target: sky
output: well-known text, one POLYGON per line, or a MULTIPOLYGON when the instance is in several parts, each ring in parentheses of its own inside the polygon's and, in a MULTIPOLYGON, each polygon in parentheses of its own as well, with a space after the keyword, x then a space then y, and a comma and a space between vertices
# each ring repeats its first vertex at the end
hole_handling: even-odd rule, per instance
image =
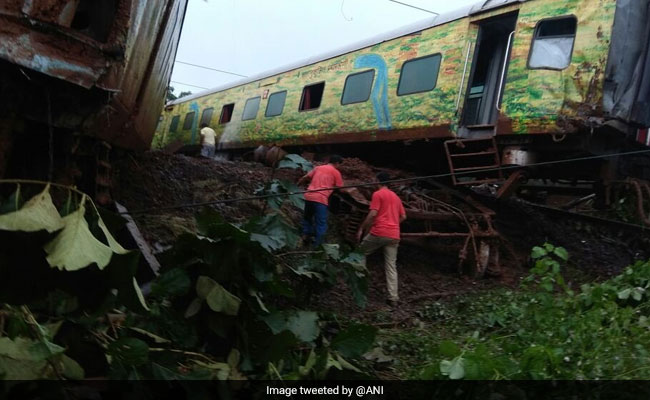
MULTIPOLYGON (((251 76, 303 60, 414 22, 435 18, 435 14, 406 6, 390 0, 189 0, 173 73, 171 85, 177 94, 183 91, 199 92, 203 90, 235 82, 245 76, 251 76), (234 74, 225 73, 184 64, 188 63, 229 72, 234 74)), ((398 0, 403 3, 438 13, 443 13, 477 2, 477 0, 398 0)))

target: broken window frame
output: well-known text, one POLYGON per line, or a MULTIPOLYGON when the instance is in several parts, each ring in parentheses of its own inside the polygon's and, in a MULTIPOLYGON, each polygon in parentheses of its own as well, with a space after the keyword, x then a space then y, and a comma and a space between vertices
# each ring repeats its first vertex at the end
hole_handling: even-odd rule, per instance
MULTIPOLYGON (((325 81, 321 81, 305 85, 303 88, 298 110, 300 112, 306 112, 316 110, 322 105, 326 83, 325 81), (305 96, 308 89, 321 84, 323 87, 320 98, 319 105, 316 107, 305 108, 304 106, 305 96)), ((312 101, 311 96, 311 91, 310 94, 310 105, 312 101)))
POLYGON ((527 63, 527 68, 531 70, 547 70, 562 71, 569 67, 571 63, 577 35, 578 21, 577 16, 573 14, 567 14, 565 15, 542 19, 537 22, 534 32, 529 51, 527 63), (546 66, 531 66, 531 59, 532 59, 536 41, 540 40, 539 34, 541 29, 542 24, 553 21, 562 20, 565 19, 573 19, 575 22, 575 32, 571 35, 563 35, 545 36, 540 39, 542 40, 546 39, 569 38, 573 38, 572 42, 571 49, 568 55, 568 61, 567 65, 561 68, 546 66))
POLYGON ((219 120, 219 124, 221 125, 229 123, 232 119, 232 118, 234 111, 235 103, 229 103, 222 106, 222 109, 219 120), (227 114, 228 118, 227 120, 224 120, 225 113, 228 108, 229 114, 227 114))

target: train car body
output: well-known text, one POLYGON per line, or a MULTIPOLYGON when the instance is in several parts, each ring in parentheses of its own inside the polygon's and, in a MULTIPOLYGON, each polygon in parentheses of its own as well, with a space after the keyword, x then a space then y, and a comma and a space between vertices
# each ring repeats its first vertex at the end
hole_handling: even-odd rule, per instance
POLYGON ((329 144, 384 142, 442 138, 496 138, 501 145, 526 143, 533 137, 542 135, 569 142, 579 133, 614 130, 623 140, 649 124, 647 79, 648 33, 649 1, 599 0, 490 0, 398 30, 319 58, 174 101, 165 106, 153 146, 162 147, 172 143, 198 144, 200 123, 206 122, 218 132, 220 149, 246 149, 261 145, 301 146, 329 144))
MULTIPOLYGON (((0 3, 0 177, 36 177, 45 175, 31 170, 29 166, 47 158, 48 151, 59 155, 76 151, 75 138, 86 137, 122 148, 141 150, 149 148, 158 117, 156 109, 163 106, 184 18, 187 0, 163 0, 154 2, 137 0, 9 0, 0 3)), ((57 163, 66 157, 56 157, 57 163)))

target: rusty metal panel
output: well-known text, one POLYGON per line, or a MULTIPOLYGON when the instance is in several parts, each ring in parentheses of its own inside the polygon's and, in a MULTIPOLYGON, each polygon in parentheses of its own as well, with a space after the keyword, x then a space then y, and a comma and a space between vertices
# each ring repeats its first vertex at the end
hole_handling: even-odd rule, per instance
POLYGON ((91 87, 107 68, 106 60, 100 49, 71 39, 57 31, 51 32, 39 31, 18 22, 9 16, 0 15, 0 57, 13 63, 87 88, 91 87))
POLYGON ((126 60, 121 69, 111 71, 98 85, 113 92, 110 104, 103 112, 96 114, 92 123, 92 130, 99 133, 102 138, 122 147, 141 150, 149 148, 159 116, 157 112, 151 111, 162 109, 176 51, 187 4, 187 0, 167 0, 163 6, 142 8, 143 4, 134 4, 131 14, 139 17, 137 21, 131 21, 130 26, 139 27, 130 33, 125 55, 126 60))
POLYGON ((71 26, 79 1, 80 0, 25 0, 21 11, 29 17, 40 21, 47 22, 67 27, 71 26))
POLYGON ((136 131, 141 132, 140 143, 149 148, 160 115, 153 110, 159 110, 163 107, 177 49, 186 8, 186 0, 174 2, 173 6, 169 11, 164 31, 160 34, 155 52, 155 56, 145 77, 146 81, 142 86, 138 102, 146 106, 137 109, 137 113, 134 117, 134 123, 136 131))
POLYGON ((156 55, 151 53, 156 43, 159 31, 162 26, 163 19, 166 9, 174 2, 168 0, 164 1, 159 1, 157 7, 152 7, 145 2, 133 1, 132 4, 129 38, 126 44, 125 55, 125 68, 122 80, 120 83, 121 92, 119 96, 122 103, 128 108, 135 104, 141 85, 145 78, 145 73, 151 60, 156 55))

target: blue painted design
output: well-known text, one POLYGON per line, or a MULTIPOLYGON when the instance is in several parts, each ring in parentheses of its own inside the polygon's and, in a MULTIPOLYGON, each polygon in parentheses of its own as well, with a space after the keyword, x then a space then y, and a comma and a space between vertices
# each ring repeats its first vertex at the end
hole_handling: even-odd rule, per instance
POLYGON ((379 129, 392 130, 392 124, 388 102, 388 73, 386 63, 381 55, 375 54, 363 54, 356 58, 354 68, 373 68, 377 71, 372 91, 371 97, 379 128, 379 129))
POLYGON ((194 144, 196 139, 198 135, 198 129, 199 111, 200 109, 198 103, 194 100, 190 105, 189 107, 190 111, 194 111, 195 112, 194 119, 192 125, 191 131, 191 135, 190 144, 194 144))

